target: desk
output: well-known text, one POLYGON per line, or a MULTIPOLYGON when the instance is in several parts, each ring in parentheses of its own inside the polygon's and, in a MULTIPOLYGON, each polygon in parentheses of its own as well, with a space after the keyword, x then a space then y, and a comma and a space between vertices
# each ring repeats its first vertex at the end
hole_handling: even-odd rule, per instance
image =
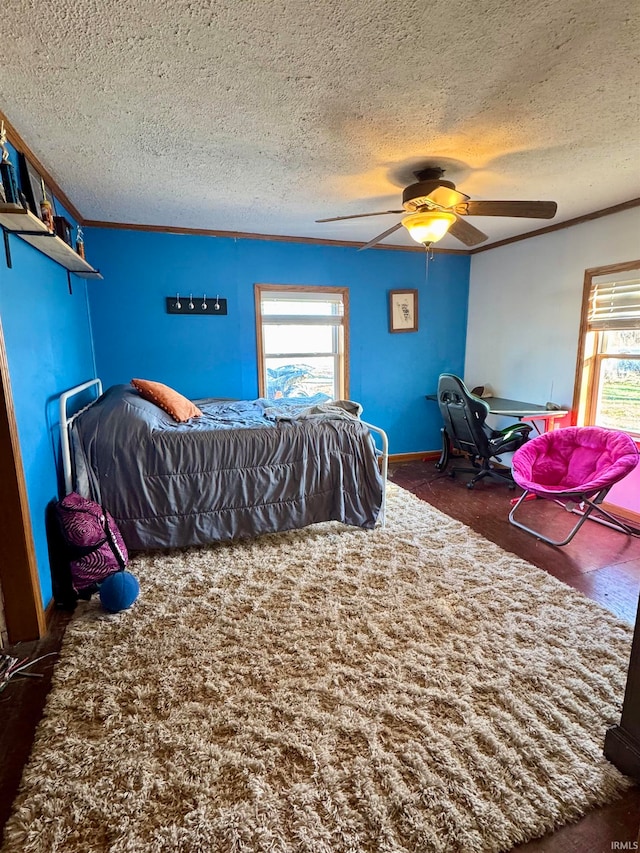
MULTIPOLYGON (((535 404, 492 396, 481 399, 489 406, 489 414, 514 418, 520 420, 530 421, 537 432, 542 433, 535 421, 543 421, 545 429, 553 429, 555 420, 565 417, 570 411, 565 409, 549 410, 543 405, 535 404)), ((450 452, 449 437, 443 428, 443 447, 440 459, 436 466, 440 471, 447 467, 450 452)), ((438 402, 438 394, 428 394, 426 400, 438 402)))
MULTIPOLYGON (((480 398, 489 405, 489 413, 498 416, 512 417, 521 420, 531 420, 539 433, 540 431, 534 421, 538 420, 552 422, 557 418, 564 418, 570 411, 565 409, 549 410, 543 405, 535 404, 503 398, 490 396, 492 397, 480 398)), ((428 394, 425 399, 435 402, 438 400, 437 394, 428 394)))
MULTIPOLYGON (((481 398, 489 405, 490 414, 515 418, 519 420, 530 420, 540 434, 540 430, 535 422, 537 420, 548 422, 551 427, 555 419, 564 417, 570 412, 564 409, 548 410, 545 406, 496 397, 481 398)), ((437 399, 437 395, 429 395, 429 399, 437 399)))

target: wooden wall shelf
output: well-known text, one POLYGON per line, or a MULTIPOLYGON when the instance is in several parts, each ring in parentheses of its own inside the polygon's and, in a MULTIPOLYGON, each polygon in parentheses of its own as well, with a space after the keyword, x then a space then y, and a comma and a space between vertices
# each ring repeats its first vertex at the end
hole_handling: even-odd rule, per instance
POLYGON ((0 226, 7 232, 15 234, 72 273, 85 278, 102 278, 100 272, 92 267, 88 262, 79 256, 75 250, 59 237, 51 232, 43 222, 28 210, 17 204, 0 203, 0 226))

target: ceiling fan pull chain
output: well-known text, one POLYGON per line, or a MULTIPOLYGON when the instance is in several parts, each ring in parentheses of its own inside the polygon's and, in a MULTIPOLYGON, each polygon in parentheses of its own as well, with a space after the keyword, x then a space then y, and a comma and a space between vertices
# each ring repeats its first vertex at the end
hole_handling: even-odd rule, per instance
POLYGON ((424 244, 425 250, 425 285, 428 284, 429 272, 429 265, 430 261, 434 261, 434 251, 431 245, 424 244))

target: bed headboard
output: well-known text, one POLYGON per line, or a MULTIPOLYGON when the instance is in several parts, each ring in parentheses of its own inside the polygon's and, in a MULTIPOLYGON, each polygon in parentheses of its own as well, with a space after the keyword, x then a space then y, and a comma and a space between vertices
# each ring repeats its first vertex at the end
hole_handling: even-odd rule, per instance
POLYGON ((89 406, 84 407, 69 417, 67 413, 67 403, 74 397, 93 386, 96 386, 96 400, 102 393, 102 383, 100 379, 96 378, 74 387, 62 393, 59 400, 60 414, 60 425, 61 453, 63 468, 65 494, 69 494, 73 488, 72 466, 69 428, 74 418, 89 406))

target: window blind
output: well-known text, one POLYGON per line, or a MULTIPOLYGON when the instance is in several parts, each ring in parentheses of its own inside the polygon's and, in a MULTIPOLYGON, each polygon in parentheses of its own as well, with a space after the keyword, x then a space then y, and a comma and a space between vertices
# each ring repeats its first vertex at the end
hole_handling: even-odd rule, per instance
POLYGON ((640 278, 631 280, 602 282, 602 283, 592 282, 589 300, 589 311, 587 325, 591 331, 636 329, 640 328, 640 278))

